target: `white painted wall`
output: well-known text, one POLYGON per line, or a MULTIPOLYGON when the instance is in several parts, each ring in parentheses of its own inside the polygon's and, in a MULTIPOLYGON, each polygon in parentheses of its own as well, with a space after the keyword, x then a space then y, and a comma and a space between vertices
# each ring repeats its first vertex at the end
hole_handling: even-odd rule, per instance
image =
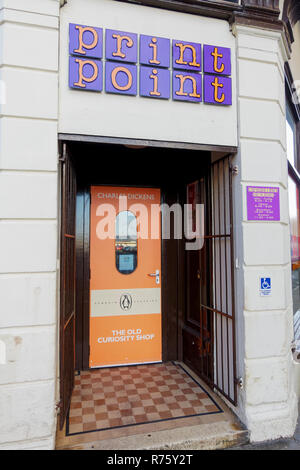
POLYGON ((239 342, 244 341, 244 346, 239 348, 240 352, 244 349, 244 363, 239 365, 239 370, 243 371, 244 389, 239 398, 244 407, 244 417, 251 434, 251 441, 259 441, 293 435, 297 416, 297 401, 293 384, 293 363, 290 346, 293 338, 289 224, 288 213, 286 145, 285 138, 285 95, 283 62, 287 59, 284 45, 280 33, 242 26, 235 26, 234 31, 237 42, 240 150, 236 160, 240 170, 240 174, 235 185, 235 198, 242 201, 241 214, 240 237, 237 243, 237 252, 239 268, 237 271, 238 285, 243 283, 244 297, 243 307, 244 339, 239 331, 239 342), (246 185, 272 185, 280 188, 281 208, 281 222, 265 222, 247 221, 246 192, 246 185), (259 297, 259 276, 272 277, 272 295, 268 297, 259 297))
MULTIPOLYGON (((283 63, 285 53, 280 34, 242 26, 234 28, 235 41, 226 22, 159 10, 123 4, 109 0, 72 0, 62 10, 60 87, 60 131, 104 135, 236 145, 238 128, 240 149, 235 161, 241 173, 234 179, 237 266, 239 353, 239 372, 244 379, 245 386, 239 397, 239 413, 248 424, 253 442, 293 434, 297 414, 293 380, 293 366, 290 348, 292 337, 292 308, 287 191, 283 63), (235 104, 224 116, 221 108, 208 107, 205 125, 198 116, 195 125, 195 105, 187 103, 167 103, 171 110, 162 113, 157 101, 147 100, 147 110, 138 98, 99 95, 104 109, 92 94, 68 89, 67 60, 67 25, 69 21, 159 35, 162 30, 167 37, 209 42, 222 41, 223 45, 236 46, 238 61, 237 73, 239 124, 235 104), (245 188, 247 184, 275 185, 280 187, 282 220, 271 223, 246 221, 245 188), (103 119, 103 109, 117 110, 122 97, 121 111, 132 105, 135 112, 129 127, 127 121, 103 119), (258 277, 271 275, 273 283, 273 296, 261 299, 258 294, 258 277), (139 119, 146 111, 162 125, 151 127, 145 132, 145 123, 139 119), (174 116, 179 120, 180 112, 192 127, 175 125, 174 116), (184 26, 180 29, 182 17, 184 26)), ((0 294, 1 301, 0 339, 6 346, 6 362, 0 365, 0 449, 53 448, 55 435, 55 395, 57 323, 56 316, 57 198, 58 46, 59 0, 0 0, 0 78, 6 86, 6 101, 1 105, 0 128, 0 294)))
POLYGON ((7 92, 2 96, 0 122, 0 295, 1 302, 0 327, 0 340, 6 344, 6 359, 4 364, 0 364, 0 449, 54 449, 56 422, 55 410, 56 362, 56 268, 57 246, 57 129, 58 107, 58 40, 59 0, 0 0, 0 78, 7 92))

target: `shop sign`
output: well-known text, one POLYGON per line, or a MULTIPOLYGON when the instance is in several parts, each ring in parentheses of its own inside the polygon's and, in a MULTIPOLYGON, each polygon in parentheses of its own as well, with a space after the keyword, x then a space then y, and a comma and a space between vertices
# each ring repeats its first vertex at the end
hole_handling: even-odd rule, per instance
POLYGON ((69 27, 69 87, 73 89, 138 96, 149 98, 182 101, 220 105, 232 105, 231 52, 230 48, 166 38, 113 30, 76 24, 71 23, 69 27))
POLYGON ((280 221, 280 204, 279 187, 247 186, 247 220, 266 221, 280 221))

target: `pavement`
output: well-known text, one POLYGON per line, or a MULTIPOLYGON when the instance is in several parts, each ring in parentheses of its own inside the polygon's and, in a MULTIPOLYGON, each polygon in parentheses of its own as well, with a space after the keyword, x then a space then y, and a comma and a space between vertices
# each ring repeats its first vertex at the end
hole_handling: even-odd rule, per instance
MULTIPOLYGON (((288 439, 280 439, 271 441, 267 441, 262 443, 256 444, 247 444, 239 446, 232 447, 228 450, 300 450, 300 415, 299 415, 296 429, 295 433, 293 437, 288 439)), ((300 409, 300 402, 299 404, 299 411, 300 409)))

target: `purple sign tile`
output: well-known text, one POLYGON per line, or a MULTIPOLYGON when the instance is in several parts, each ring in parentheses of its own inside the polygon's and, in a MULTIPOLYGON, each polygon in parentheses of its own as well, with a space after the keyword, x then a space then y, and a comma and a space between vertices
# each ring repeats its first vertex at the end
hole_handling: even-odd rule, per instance
POLYGON ((178 69, 192 70, 200 72, 201 70, 201 44, 197 43, 180 41, 178 40, 173 40, 172 45, 173 53, 172 60, 173 68, 178 69))
POLYGON ((274 221, 280 221, 280 189, 277 187, 267 187, 247 186, 247 220, 274 221))
POLYGON ((207 45, 203 45, 203 60, 204 58, 203 68, 205 73, 225 75, 231 75, 231 52, 230 48, 219 47, 215 46, 207 45))
POLYGON ((83 57, 69 56, 69 87, 83 90, 102 91, 103 82, 102 61, 95 59, 90 59, 83 57))
POLYGON ((200 74, 184 72, 180 71, 173 71, 173 100, 187 101, 192 102, 202 102, 202 77, 200 74))
POLYGON ((105 88, 106 92, 111 93, 131 95, 137 95, 137 66, 122 63, 106 62, 105 71, 105 88))
POLYGON ((152 36, 140 35, 140 63, 145 65, 149 65, 153 67, 162 67, 169 68, 170 64, 170 41, 169 39, 152 36))
POLYGON ((165 99, 170 99, 170 70, 141 66, 140 69, 140 95, 147 97, 165 99))
POLYGON ((225 105, 232 105, 232 91, 231 78, 219 76, 204 75, 204 101, 205 103, 225 105))
POLYGON ((136 63, 137 61, 137 53, 138 43, 137 34, 107 29, 106 32, 106 59, 110 60, 114 60, 123 62, 136 63))
POLYGON ((69 53, 72 55, 76 55, 95 58, 102 59, 103 39, 103 32, 102 28, 99 28, 69 23, 69 53))

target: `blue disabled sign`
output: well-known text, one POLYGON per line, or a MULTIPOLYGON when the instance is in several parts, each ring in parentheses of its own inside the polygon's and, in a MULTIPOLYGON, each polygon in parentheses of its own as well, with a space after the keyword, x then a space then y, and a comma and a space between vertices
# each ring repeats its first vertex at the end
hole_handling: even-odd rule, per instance
POLYGON ((271 293, 271 278, 269 277, 260 277, 260 295, 263 296, 269 296, 271 293))

